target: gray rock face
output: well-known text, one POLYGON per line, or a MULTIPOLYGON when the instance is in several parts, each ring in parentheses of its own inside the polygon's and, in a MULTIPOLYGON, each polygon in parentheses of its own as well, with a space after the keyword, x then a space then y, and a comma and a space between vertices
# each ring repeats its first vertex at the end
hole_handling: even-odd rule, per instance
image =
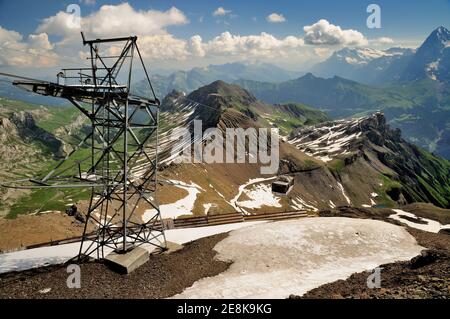
POLYGON ((383 167, 391 172, 388 177, 400 182, 402 187, 395 187, 389 191, 392 199, 400 203, 423 202, 429 202, 441 207, 450 207, 450 187, 450 166, 448 162, 425 152, 416 146, 406 141, 402 138, 400 130, 391 128, 386 122, 386 117, 379 111, 371 116, 355 119, 341 120, 322 124, 297 130, 290 136, 290 143, 309 155, 326 162, 330 162, 336 159, 342 160, 348 166, 355 162, 357 158, 361 158, 368 164, 378 170, 383 167))
POLYGON ((33 141, 37 140, 42 142, 51 149, 54 154, 58 157, 64 156, 64 146, 61 140, 57 138, 52 134, 37 126, 34 118, 32 114, 28 112, 20 112, 12 114, 9 120, 16 128, 19 136, 26 141, 33 141))

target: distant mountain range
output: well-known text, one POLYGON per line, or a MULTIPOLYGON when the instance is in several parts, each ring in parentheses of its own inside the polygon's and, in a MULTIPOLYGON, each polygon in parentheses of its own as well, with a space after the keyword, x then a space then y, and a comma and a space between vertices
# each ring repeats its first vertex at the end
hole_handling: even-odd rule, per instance
POLYGON ((418 145, 447 158, 450 158, 450 86, 430 79, 380 87, 366 85, 336 76, 328 79, 318 78, 310 73, 300 78, 280 83, 272 83, 240 80, 238 84, 251 92, 258 98, 269 103, 282 103, 295 102, 308 104, 325 111, 333 117, 338 118, 347 117, 360 114, 364 115, 378 110, 382 110, 393 127, 400 128, 408 140, 418 145))
MULTIPOLYGON (((163 97, 173 90, 183 91, 189 93, 201 87, 209 84, 215 81, 220 80, 231 83, 237 80, 243 79, 254 80, 269 82, 280 82, 296 78, 305 73, 289 71, 271 64, 263 63, 236 63, 230 63, 219 65, 211 65, 201 68, 194 68, 188 71, 176 71, 169 75, 161 75, 157 74, 152 76, 151 79, 157 96, 163 97)), ((144 83, 140 82, 135 84, 135 90, 143 92, 144 83)))
POLYGON ((258 81, 240 80, 236 82, 251 92, 258 98, 269 103, 302 102, 326 111, 333 117, 346 117, 357 114, 364 114, 378 110, 383 110, 393 127, 400 128, 408 140, 449 159, 450 156, 450 32, 442 26, 433 31, 417 51, 396 48, 383 51, 368 49, 346 49, 336 52, 326 61, 314 67, 316 73, 329 78, 321 78, 310 73, 300 78, 279 83, 271 83, 258 81))
POLYGON ((314 66, 310 71, 317 76, 324 77, 329 77, 338 76, 367 84, 382 85, 399 81, 406 82, 421 80, 428 78, 442 82, 448 82, 450 79, 450 31, 441 26, 432 32, 422 45, 416 50, 404 48, 392 48, 384 51, 367 48, 346 48, 336 52, 327 60, 314 66))
POLYGON ((367 48, 357 48, 353 49, 345 48, 337 51, 329 58, 323 62, 316 65, 311 69, 311 73, 321 77, 327 78, 335 76, 338 76, 367 84, 379 84, 397 78, 402 69, 408 64, 415 51, 411 49, 401 48, 392 48, 384 51, 367 48))

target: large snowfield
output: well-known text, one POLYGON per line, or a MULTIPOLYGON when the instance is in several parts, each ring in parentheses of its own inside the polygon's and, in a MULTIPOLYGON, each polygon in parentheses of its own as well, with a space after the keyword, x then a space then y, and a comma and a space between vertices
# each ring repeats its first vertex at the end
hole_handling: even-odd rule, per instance
POLYGON ((373 269, 383 264, 408 260, 419 254, 424 248, 418 245, 415 239, 402 227, 379 221, 343 218, 313 218, 309 219, 292 220, 253 226, 231 232, 229 237, 217 244, 215 249, 218 253, 218 260, 234 262, 227 271, 214 277, 201 279, 174 298, 230 298, 234 299, 249 298, 286 298, 292 294, 301 295, 312 289, 333 281, 347 278, 353 273, 373 269))

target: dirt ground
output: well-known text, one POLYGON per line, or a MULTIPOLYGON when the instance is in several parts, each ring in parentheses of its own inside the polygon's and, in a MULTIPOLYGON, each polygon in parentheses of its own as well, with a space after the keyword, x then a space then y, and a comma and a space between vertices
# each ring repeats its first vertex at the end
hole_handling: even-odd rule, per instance
POLYGON ((222 234, 200 239, 188 244, 181 250, 168 254, 151 255, 149 262, 139 268, 129 275, 120 275, 108 269, 104 264, 96 263, 86 263, 81 265, 81 289, 68 289, 66 283, 68 275, 65 266, 56 266, 27 271, 25 272, 0 275, 0 298, 4 299, 13 298, 38 299, 45 298, 53 299, 66 298, 72 299, 91 298, 97 299, 110 298, 118 299, 165 298, 178 294, 198 280, 202 278, 216 275, 226 270, 230 265, 214 259, 215 254, 213 247, 227 236, 227 234, 222 234), (48 293, 39 292, 44 290, 48 293))
POLYGON ((79 236, 83 234, 84 224, 77 221, 73 218, 64 213, 55 212, 39 215, 21 215, 14 219, 0 219, 0 252, 7 251, 35 244, 79 236))

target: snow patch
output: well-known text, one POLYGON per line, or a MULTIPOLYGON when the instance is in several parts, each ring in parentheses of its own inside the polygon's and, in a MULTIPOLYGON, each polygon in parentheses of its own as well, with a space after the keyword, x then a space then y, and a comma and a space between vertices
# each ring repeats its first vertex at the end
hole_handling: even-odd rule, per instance
POLYGON ((389 218, 396 220, 409 226, 417 229, 429 232, 436 233, 443 229, 450 229, 450 225, 443 225, 436 221, 424 218, 418 217, 414 214, 398 209, 392 209, 397 214, 390 215, 389 218), (402 218, 404 216, 426 222, 426 224, 418 223, 402 218))
POLYGON ((204 210, 205 215, 207 215, 209 211, 212 206, 212 204, 210 203, 206 204, 203 204, 204 210))
POLYGON ((266 184, 259 184, 257 185, 253 185, 251 189, 249 190, 244 189, 243 193, 251 199, 249 200, 237 202, 240 207, 251 208, 251 209, 260 208, 264 206, 275 207, 283 207, 280 203, 280 198, 275 196, 272 192, 271 186, 266 184))
POLYGON ((338 185, 342 193, 342 194, 345 198, 348 204, 351 205, 351 201, 350 199, 345 192, 345 190, 343 186, 340 182, 337 182, 338 185))
POLYGON ((244 213, 244 214, 248 214, 248 212, 243 209, 239 204, 238 201, 241 196, 244 192, 244 191, 247 187, 252 185, 269 181, 276 179, 276 177, 271 177, 269 178, 261 178, 251 179, 246 183, 240 186, 239 185, 238 194, 230 201, 230 205, 234 207, 236 211, 240 211, 244 213))
POLYGON ((216 259, 233 262, 228 270, 214 277, 204 278, 174 297, 191 299, 206 298, 220 298, 239 299, 254 298, 259 299, 272 298, 285 299, 291 294, 302 295, 308 291, 327 283, 347 278, 354 273, 373 269, 382 264, 409 260, 420 253, 424 248, 418 245, 414 237, 401 227, 380 221, 345 218, 316 218, 310 219, 284 221, 253 226, 231 232, 229 236, 217 244, 214 249, 218 252, 216 259), (267 238, 277 238, 273 242, 267 238))
MULTIPOLYGON (((160 206, 161 218, 175 218, 182 215, 191 215, 197 196, 204 190, 199 186, 192 182, 190 184, 179 181, 173 180, 169 180, 172 184, 179 188, 186 190, 189 194, 187 196, 179 200, 174 203, 162 205, 160 206)), ((149 209, 144 212, 142 219, 144 222, 148 222, 156 213, 155 209, 149 209)))

